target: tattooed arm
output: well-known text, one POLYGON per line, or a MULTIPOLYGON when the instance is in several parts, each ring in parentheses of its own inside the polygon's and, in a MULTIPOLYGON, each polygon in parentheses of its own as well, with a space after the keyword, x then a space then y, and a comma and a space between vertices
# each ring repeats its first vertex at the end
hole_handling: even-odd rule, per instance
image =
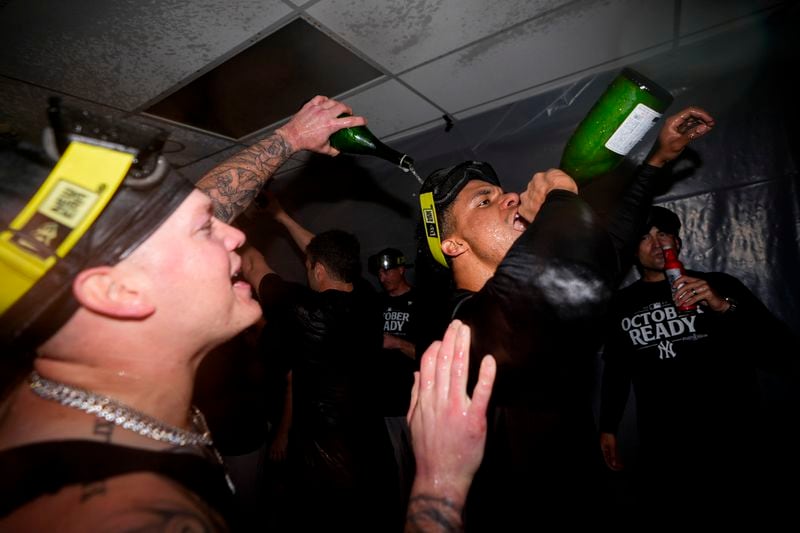
POLYGON ((291 155, 303 149, 334 156, 339 152, 329 144, 328 137, 339 129, 367 124, 363 117, 353 116, 337 118, 342 113, 353 113, 347 105, 323 96, 316 96, 308 102, 282 127, 278 129, 270 136, 239 152, 213 169, 198 181, 197 187, 208 195, 212 200, 216 217, 228 223, 246 209, 264 185, 291 155))
POLYGON ((423 355, 419 371, 415 376, 410 407, 407 417, 411 431, 416 465, 416 474, 409 501, 405 532, 459 531, 463 528, 462 519, 463 506, 473 478, 483 458, 487 427, 486 412, 494 381, 496 366, 493 356, 485 356, 481 364, 478 380, 471 400, 466 392, 469 358, 470 328, 454 319, 441 341, 434 342, 423 355))
POLYGON ((53 494, 35 500, 0 519, 0 531, 180 531, 188 533, 227 532, 230 528, 220 514, 193 493, 166 478, 150 473, 137 473, 113 477, 99 482, 84 485, 70 485, 53 494))

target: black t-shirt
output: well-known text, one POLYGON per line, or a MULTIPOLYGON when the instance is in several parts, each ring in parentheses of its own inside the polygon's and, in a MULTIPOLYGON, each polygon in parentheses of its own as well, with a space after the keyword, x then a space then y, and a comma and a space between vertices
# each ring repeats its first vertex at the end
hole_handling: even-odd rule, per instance
POLYGON ((412 287, 409 291, 398 296, 392 296, 386 293, 382 293, 380 297, 380 302, 383 315, 383 334, 390 334, 415 343, 416 336, 417 322, 416 308, 417 295, 416 290, 412 287))
POLYGON ((594 350, 599 332, 597 319, 605 311, 618 265, 615 249, 605 229, 599 225, 590 208, 577 195, 564 191, 551 192, 534 222, 513 245, 493 276, 478 293, 462 293, 454 315, 473 328, 470 361, 471 386, 475 381, 480 359, 489 352, 497 359, 497 374, 490 412, 490 428, 484 460, 473 483, 467 507, 467 524, 481 531, 499 523, 501 531, 523 522, 528 506, 534 503, 546 514, 563 505, 586 501, 596 488, 588 482, 597 466, 597 448, 591 401, 594 350))
MULTIPOLYGON (((410 392, 413 385, 413 373, 417 368, 416 357, 412 358, 398 349, 383 349, 378 364, 378 373, 376 377, 384 384, 381 388, 381 409, 384 416, 405 416, 408 410, 410 399, 410 392)), ((392 296, 385 293, 381 294, 380 301, 384 334, 393 335, 416 345, 418 337, 419 319, 417 291, 413 288, 400 296, 392 296)))
POLYGON ((343 517, 363 516, 367 523, 381 524, 390 519, 391 499, 389 495, 395 484, 394 459, 384 420, 376 401, 381 385, 374 375, 375 361, 382 348, 381 318, 375 292, 364 280, 358 280, 351 292, 332 290, 317 292, 299 284, 286 282, 274 274, 268 274, 260 282, 259 293, 266 320, 274 326, 275 343, 265 347, 268 357, 272 354, 287 361, 292 371, 292 421, 288 446, 288 459, 291 470, 290 482, 296 503, 313 514, 296 518, 302 525, 328 519, 338 528, 343 517), (326 515, 334 511, 339 518, 326 515))
POLYGON ((0 451, 0 471, 4 472, 0 490, 0 518, 44 494, 53 494, 70 485, 87 484, 122 475, 141 472, 147 472, 170 478, 198 496, 228 520, 228 525, 234 528, 234 496, 226 482, 224 467, 180 447, 166 452, 141 449, 93 441, 77 440, 60 440, 33 443, 0 451))
MULTIPOLYGON (((679 313, 672 301, 670 283, 637 281, 618 292, 614 299, 608 320, 609 335, 604 350, 604 369, 600 425, 601 431, 615 433, 625 407, 631 382, 636 396, 639 436, 644 452, 673 458, 684 454, 702 458, 704 449, 720 451, 736 443, 740 447, 746 434, 754 434, 758 402, 757 367, 784 372, 794 363, 786 357, 786 348, 779 345, 792 342, 785 328, 739 280, 727 274, 689 271, 686 275, 706 280, 716 293, 736 300, 736 310, 720 314, 700 305, 696 312, 679 313), (686 436, 691 436, 692 446, 687 449, 686 436)), ((699 459, 707 463, 709 457, 699 459)))
POLYGON ((318 292, 296 283, 287 282, 274 274, 268 274, 260 282, 259 294, 265 317, 272 330, 280 330, 271 337, 276 345, 265 347, 269 357, 277 357, 286 362, 293 372, 293 418, 292 431, 310 436, 322 435, 331 430, 356 427, 363 411, 370 409, 374 386, 369 378, 369 370, 382 347, 380 317, 374 292, 368 289, 365 282, 350 292, 331 290, 318 292))
POLYGON ((610 224, 604 224, 582 199, 568 191, 551 191, 534 221, 511 247, 492 278, 476 293, 462 291, 456 294, 453 316, 471 326, 470 387, 474 386, 481 358, 486 354, 494 355, 499 365, 489 413, 489 430, 484 460, 473 483, 467 504, 466 529, 483 530, 513 528, 529 519, 529 505, 535 504, 540 515, 552 515, 567 505, 597 504, 599 488, 594 482, 601 463, 592 407, 595 356, 602 340, 602 320, 614 287, 621 277, 624 262, 646 218, 658 169, 642 166, 610 224))

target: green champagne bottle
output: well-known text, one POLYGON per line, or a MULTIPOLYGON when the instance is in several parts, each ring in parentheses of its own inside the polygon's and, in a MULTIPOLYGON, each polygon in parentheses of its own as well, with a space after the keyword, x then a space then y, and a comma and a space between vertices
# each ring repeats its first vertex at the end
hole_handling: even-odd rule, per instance
MULTIPOLYGON (((356 126, 342 129, 332 134, 329 139, 330 145, 343 153, 358 155, 368 155, 380 158, 396 165, 405 172, 411 172, 421 184, 422 180, 415 171, 413 159, 409 156, 393 149, 382 142, 365 126, 356 126)), ((339 118, 350 115, 342 113, 339 118)))
POLYGON ((580 184, 596 176, 613 170, 642 138, 662 115, 673 99, 672 95, 665 89, 646 77, 630 68, 625 68, 611 83, 578 126, 568 141, 563 152, 559 168, 568 174, 580 184))

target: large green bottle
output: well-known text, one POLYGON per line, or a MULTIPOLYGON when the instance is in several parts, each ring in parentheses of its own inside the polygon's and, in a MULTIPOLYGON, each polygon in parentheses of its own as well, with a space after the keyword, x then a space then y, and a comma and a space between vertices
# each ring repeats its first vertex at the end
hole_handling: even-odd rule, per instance
POLYGON ((611 83, 578 126, 566 144, 559 167, 579 183, 584 183, 591 178, 613 170, 642 138, 662 115, 673 99, 672 95, 665 89, 641 74, 629 68, 625 68, 611 83))
MULTIPOLYGON (((368 155, 380 158, 396 165, 405 172, 411 172, 421 183, 421 180, 415 171, 413 159, 408 155, 392 149, 381 141, 365 126, 357 126, 349 128, 344 128, 332 134, 329 139, 331 146, 343 153, 358 155, 368 155)), ((338 117, 348 116, 348 114, 343 114, 338 117)))

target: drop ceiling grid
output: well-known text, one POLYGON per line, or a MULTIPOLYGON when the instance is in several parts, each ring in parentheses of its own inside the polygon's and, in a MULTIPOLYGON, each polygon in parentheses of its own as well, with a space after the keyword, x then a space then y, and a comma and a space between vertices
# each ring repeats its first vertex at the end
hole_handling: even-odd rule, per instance
POLYGON ((206 0, 191 2, 155 2, 90 0, 79 3, 49 0, 33 2, 12 2, 3 6, 0 21, 0 74, 123 110, 134 110, 145 102, 169 89, 291 12, 288 4, 255 0, 206 0))
POLYGON ((566 0, 514 0, 498 1, 476 0, 442 0, 426 2, 410 2, 406 0, 324 0, 313 5, 307 10, 309 14, 393 73, 399 73, 446 54, 570 2, 566 0))
POLYGON ((569 75, 672 40, 673 5, 659 0, 625 0, 606 4, 595 4, 584 10, 576 10, 568 17, 556 16, 537 19, 491 40, 482 42, 403 74, 401 79, 453 114, 465 109, 569 75), (564 36, 569 36, 569 46, 564 46, 564 36))

